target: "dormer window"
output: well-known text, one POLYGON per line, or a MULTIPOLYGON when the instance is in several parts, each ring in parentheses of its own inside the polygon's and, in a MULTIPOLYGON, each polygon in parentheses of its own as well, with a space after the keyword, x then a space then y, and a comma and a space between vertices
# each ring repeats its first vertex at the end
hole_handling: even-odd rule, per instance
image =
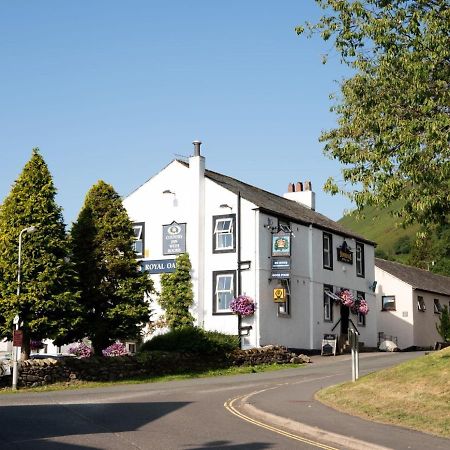
POLYGON ((233 213, 232 215, 216 216, 213 217, 213 252, 216 253, 234 252, 236 247, 235 246, 235 216, 233 213))

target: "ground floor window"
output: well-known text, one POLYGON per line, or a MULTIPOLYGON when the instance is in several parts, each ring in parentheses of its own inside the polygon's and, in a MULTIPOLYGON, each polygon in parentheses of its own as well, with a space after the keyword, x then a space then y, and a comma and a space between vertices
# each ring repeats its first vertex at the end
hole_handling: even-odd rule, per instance
POLYGON ((434 311, 436 314, 440 314, 441 313, 443 308, 442 307, 440 303, 439 299, 434 299, 434 311))
MULTIPOLYGON (((366 324, 366 315, 358 312, 357 315, 357 322, 359 326, 365 326, 366 324)), ((365 300, 365 293, 363 292, 358 291, 357 294, 357 298, 365 300)))
POLYGON ((281 303, 277 303, 278 311, 278 315, 282 317, 286 317, 290 315, 290 304, 291 300, 290 287, 290 281, 291 280, 288 279, 284 280, 280 280, 281 286, 282 287, 286 289, 286 301, 281 303))
POLYGON ((396 300, 394 295, 388 295, 386 296, 382 296, 382 310, 385 311, 391 311, 389 310, 395 311, 396 309, 396 300))
POLYGON ((329 285, 324 285, 323 306, 323 316, 324 322, 333 322, 333 300, 330 294, 333 290, 333 286, 329 285))
POLYGON ((221 271, 219 272, 213 272, 213 284, 214 288, 213 297, 213 314, 231 314, 230 304, 235 296, 235 271, 221 271))

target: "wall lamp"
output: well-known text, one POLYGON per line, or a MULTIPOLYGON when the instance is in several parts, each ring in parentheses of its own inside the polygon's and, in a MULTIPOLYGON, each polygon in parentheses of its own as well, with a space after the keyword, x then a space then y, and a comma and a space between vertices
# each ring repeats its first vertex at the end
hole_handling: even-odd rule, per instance
POLYGON ((168 189, 165 190, 161 193, 164 194, 168 194, 175 195, 175 192, 172 191, 168 189))
POLYGON ((229 205, 224 203, 225 204, 221 204, 220 207, 221 208, 229 208, 231 210, 233 209, 232 206, 229 205))

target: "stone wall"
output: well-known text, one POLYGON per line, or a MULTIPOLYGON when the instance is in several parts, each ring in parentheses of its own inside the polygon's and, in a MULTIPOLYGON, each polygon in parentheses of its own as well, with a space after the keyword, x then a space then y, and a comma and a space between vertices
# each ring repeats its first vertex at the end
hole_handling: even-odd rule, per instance
POLYGON ((56 359, 42 359, 30 360, 19 363, 19 371, 18 386, 35 387, 59 382, 72 383, 78 381, 111 381, 144 376, 156 376, 223 367, 272 363, 297 363, 310 362, 309 357, 302 355, 298 356, 283 347, 269 346, 258 349, 237 350, 223 357, 217 357, 184 353, 160 352, 155 351, 143 353, 133 356, 128 356, 104 358, 88 358, 80 359, 73 357, 67 357, 56 359))

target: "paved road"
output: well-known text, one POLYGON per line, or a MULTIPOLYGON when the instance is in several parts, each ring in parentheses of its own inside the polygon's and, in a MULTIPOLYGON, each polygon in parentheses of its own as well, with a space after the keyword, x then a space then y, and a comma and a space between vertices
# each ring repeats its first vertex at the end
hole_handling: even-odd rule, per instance
MULTIPOLYGON (((267 373, 142 385, 123 385, 107 388, 0 396, 0 449, 9 450, 69 450, 106 449, 110 450, 147 449, 219 449, 242 450, 277 449, 334 449, 357 448, 370 449, 369 442, 395 449, 449 449, 450 441, 398 428, 374 424, 334 412, 312 400, 313 392, 319 388, 351 377, 349 357, 317 358, 314 363, 302 368, 267 373)), ((391 365, 417 355, 408 353, 362 355, 361 364, 362 373, 391 365)))

